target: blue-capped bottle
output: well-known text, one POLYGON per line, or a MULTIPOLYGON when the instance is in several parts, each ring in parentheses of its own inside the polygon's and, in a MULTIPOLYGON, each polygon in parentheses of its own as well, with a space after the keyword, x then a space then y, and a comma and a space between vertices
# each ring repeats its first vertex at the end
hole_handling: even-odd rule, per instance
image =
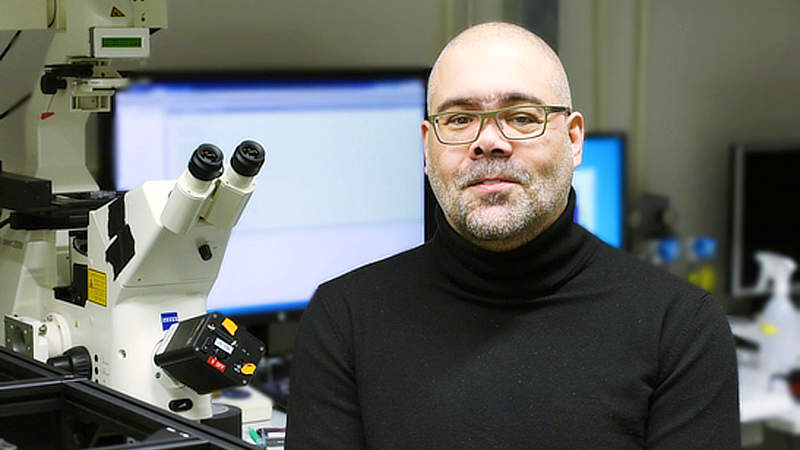
POLYGON ((657 240, 656 250, 658 258, 658 263, 656 264, 664 267, 664 268, 677 275, 682 276, 682 253, 680 239, 676 237, 665 237, 657 240))
POLYGON ((687 247, 687 257, 689 261, 689 268, 687 277, 690 282, 709 292, 714 292, 716 285, 716 275, 715 262, 717 246, 716 239, 709 237, 690 238, 687 247))

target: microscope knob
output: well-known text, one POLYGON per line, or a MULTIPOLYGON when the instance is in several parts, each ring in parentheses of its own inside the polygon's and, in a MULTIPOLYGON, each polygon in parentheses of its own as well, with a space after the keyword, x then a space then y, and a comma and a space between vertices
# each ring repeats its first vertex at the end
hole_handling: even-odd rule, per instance
POLYGON ((78 346, 69 349, 61 356, 50 358, 47 360, 47 364, 60 369, 65 370, 79 376, 87 378, 91 378, 92 366, 91 356, 86 348, 82 346, 78 346))

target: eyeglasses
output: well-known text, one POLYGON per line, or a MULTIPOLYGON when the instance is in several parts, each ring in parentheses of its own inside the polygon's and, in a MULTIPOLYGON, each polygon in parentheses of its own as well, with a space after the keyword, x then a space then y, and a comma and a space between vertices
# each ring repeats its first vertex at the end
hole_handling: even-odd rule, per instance
POLYGON ((509 140, 523 140, 535 138, 544 135, 549 114, 561 112, 571 113, 571 108, 564 106, 534 105, 518 105, 491 111, 451 111, 430 115, 428 120, 433 123, 436 137, 443 144, 466 144, 474 142, 478 139, 486 119, 491 118, 495 121, 503 137, 509 140))

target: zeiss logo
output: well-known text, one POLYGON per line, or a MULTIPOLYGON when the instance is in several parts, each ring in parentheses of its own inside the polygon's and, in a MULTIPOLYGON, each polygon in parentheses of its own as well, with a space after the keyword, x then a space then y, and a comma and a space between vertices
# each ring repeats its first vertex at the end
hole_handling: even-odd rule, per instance
POLYGON ((178 316, 177 312, 166 312, 161 314, 161 321, 163 330, 167 330, 171 325, 178 322, 178 316))

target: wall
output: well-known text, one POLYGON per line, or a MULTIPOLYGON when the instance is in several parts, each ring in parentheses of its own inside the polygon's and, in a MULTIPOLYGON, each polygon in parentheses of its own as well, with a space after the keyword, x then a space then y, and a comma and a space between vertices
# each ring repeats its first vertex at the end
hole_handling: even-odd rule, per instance
POLYGON ((728 238, 728 155, 730 143, 738 141, 773 141, 800 140, 800 127, 794 126, 800 97, 800 59, 796 57, 800 35, 800 3, 793 0, 708 0, 701 2, 682 0, 663 2, 643 0, 561 0, 559 20, 559 48, 572 81, 576 106, 587 113, 589 130, 626 130, 630 138, 629 179, 632 198, 646 192, 668 195, 678 214, 677 230, 683 234, 715 235, 724 244, 728 238))
POLYGON ((284 68, 424 66, 432 59, 443 36, 441 28, 445 11, 441 2, 417 0, 403 2, 346 0, 329 1, 321 0, 289 2, 283 1, 244 0, 221 2, 217 0, 171 0, 168 4, 169 28, 154 35, 152 41, 152 56, 140 65, 150 69, 267 69, 284 68))

